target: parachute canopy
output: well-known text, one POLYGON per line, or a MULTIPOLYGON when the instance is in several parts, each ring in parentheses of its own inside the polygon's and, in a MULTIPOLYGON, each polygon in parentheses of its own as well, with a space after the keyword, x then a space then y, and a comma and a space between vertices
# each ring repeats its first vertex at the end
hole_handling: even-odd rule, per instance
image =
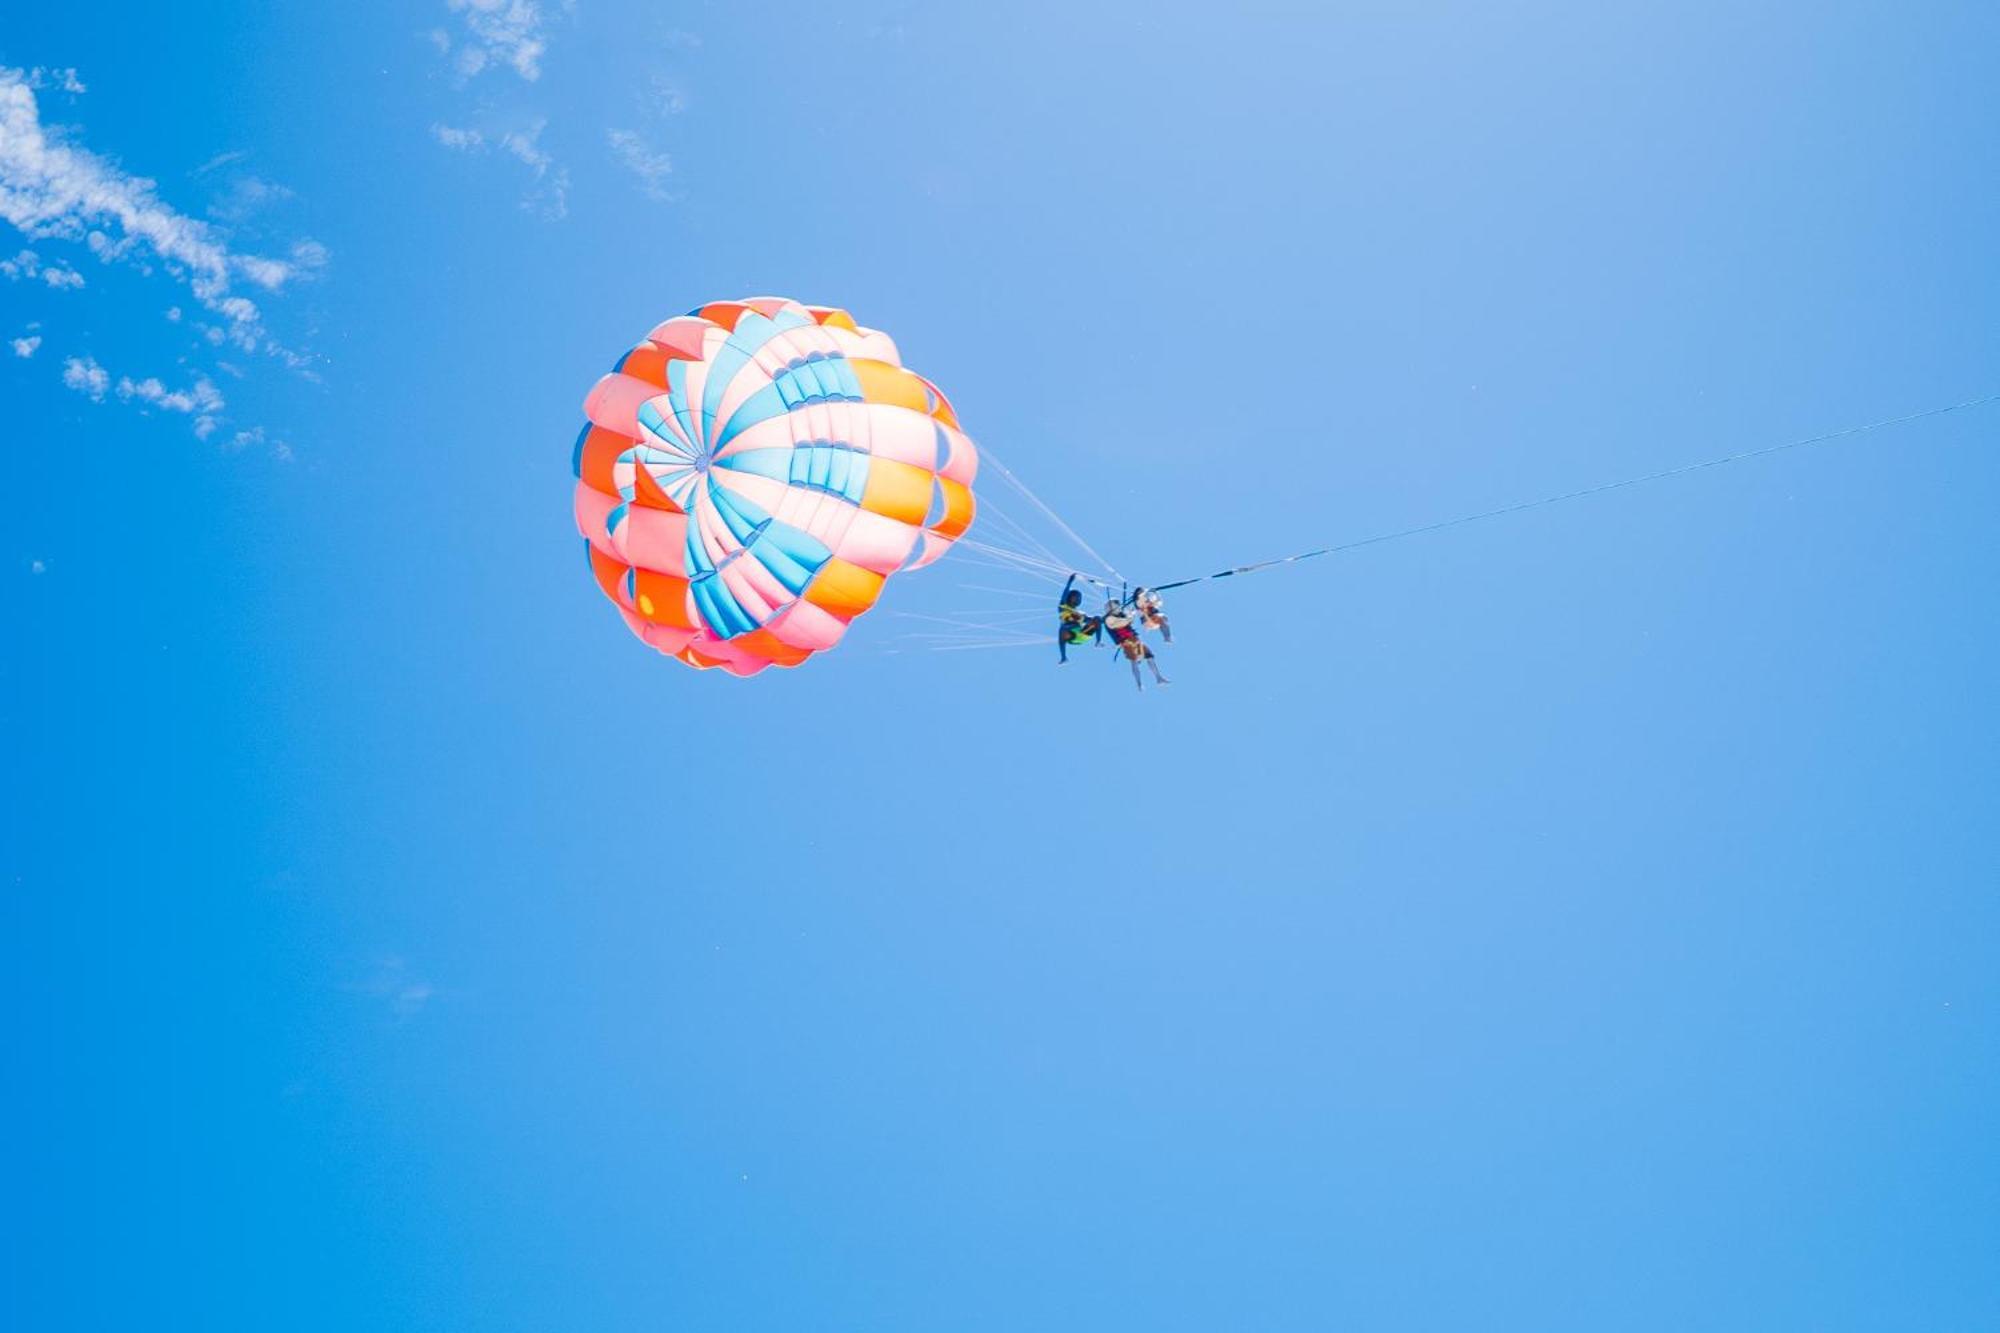
POLYGON ((977 453, 943 394, 904 365, 889 335, 858 326, 846 312, 777 298, 713 303, 659 325, 590 390, 583 407, 588 420, 574 447, 575 515, 598 583, 639 638, 686 664, 749 676, 771 665, 794 666, 839 642, 851 621, 874 604, 890 574, 937 560, 973 522, 977 453))

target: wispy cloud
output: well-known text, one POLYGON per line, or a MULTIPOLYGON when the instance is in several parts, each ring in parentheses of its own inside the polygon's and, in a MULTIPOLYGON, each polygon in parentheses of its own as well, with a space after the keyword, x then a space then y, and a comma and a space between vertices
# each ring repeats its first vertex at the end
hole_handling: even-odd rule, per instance
MULTIPOLYGON (((437 27, 428 33, 431 43, 450 64, 460 86, 491 68, 511 68, 524 82, 537 82, 549 44, 548 25, 555 6, 550 0, 445 0, 447 10, 459 20, 455 28, 437 27)), ((554 220, 566 216, 570 176, 540 140, 548 119, 529 108, 516 108, 513 127, 496 122, 490 104, 472 117, 474 125, 432 124, 432 137, 445 148, 474 154, 496 150, 519 161, 532 174, 535 183, 521 199, 522 208, 554 220), (523 121, 520 113, 525 110, 535 118, 523 121)), ((561 8, 568 8, 573 0, 561 0, 561 8)))
POLYGON ((414 975, 404 959, 393 956, 382 959, 370 977, 346 987, 351 991, 383 1001, 398 1018, 409 1018, 422 1011, 438 993, 434 983, 414 975))
MULTIPOLYGON (((636 179, 646 197, 664 202, 677 197, 666 186, 674 167, 667 152, 656 150, 640 132, 629 129, 610 128, 606 137, 617 159, 636 179)), ((634 99, 645 114, 656 122, 670 120, 686 111, 690 97, 686 83, 678 75, 658 70, 648 75, 648 92, 634 99)), ((700 36, 686 30, 667 28, 656 39, 670 59, 673 54, 693 51, 701 46, 700 36)))
MULTIPOLYGON (((245 171, 229 170, 250 157, 248 150, 234 150, 216 155, 190 173, 193 178, 204 181, 214 178, 218 187, 206 210, 209 217, 239 231, 257 226, 259 217, 296 198, 296 192, 287 186, 245 171)), ((313 239, 305 238, 294 241, 288 248, 286 261, 291 279, 314 277, 329 261, 328 248, 313 239)))
POLYGON ((440 27, 429 34, 439 51, 451 60, 456 73, 467 80, 496 64, 511 67, 523 80, 534 81, 540 77, 540 61, 547 48, 545 13, 537 0, 447 0, 447 9, 460 16, 462 31, 457 38, 440 27))
POLYGON ((0 67, 0 216, 30 238, 81 241, 104 262, 157 260, 175 277, 186 282, 199 304, 224 317, 228 339, 245 349, 282 351, 269 343, 257 305, 234 290, 238 282, 275 294, 310 271, 298 258, 284 259, 236 251, 213 225, 183 214, 159 198, 155 181, 124 172, 118 165, 73 141, 71 133, 42 123, 34 75, 0 67))
POLYGON ((555 164, 553 156, 539 146, 539 139, 547 121, 538 119, 528 130, 504 134, 500 140, 501 148, 523 163, 533 172, 539 185, 521 200, 523 207, 552 219, 564 218, 567 213, 567 196, 570 185, 569 170, 555 164))
POLYGON ((553 164, 553 157, 539 146, 539 138, 546 125, 546 119, 538 119, 524 131, 512 131, 501 135, 500 144, 503 149, 529 167, 538 178, 544 176, 553 164))
POLYGON ((685 111, 688 104, 688 96, 684 87, 679 81, 655 74, 650 80, 652 93, 650 109, 661 116, 675 116, 685 111))
POLYGON ((272 454, 281 461, 291 461, 295 455, 289 443, 268 437, 264 428, 260 426, 235 432, 226 445, 229 449, 239 451, 260 447, 268 446, 272 454))
POLYGON ((38 335, 30 335, 11 339, 10 346, 15 357, 25 359, 32 358, 44 339, 38 335))
POLYGON ((531 172, 537 184, 522 198, 522 207, 555 219, 566 216, 570 178, 567 169, 558 165, 551 154, 541 146, 540 137, 547 123, 546 119, 536 119, 524 128, 501 131, 492 135, 475 128, 433 124, 431 131, 433 138, 442 145, 455 151, 481 153, 496 148, 519 161, 531 172))
POLYGON ((226 166, 247 158, 248 150, 236 149, 219 153, 189 173, 195 177, 199 178, 226 166))
POLYGON ((459 151, 479 151, 486 146, 486 137, 476 129, 447 126, 442 124, 433 124, 432 135, 442 146, 459 151))
POLYGON ((39 279, 54 290, 77 289, 86 286, 83 274, 59 260, 44 263, 35 250, 23 249, 11 259, 0 260, 0 274, 13 281, 39 279))
POLYGON ((129 377, 120 377, 116 389, 118 396, 125 401, 136 400, 170 411, 186 414, 210 414, 220 411, 226 404, 211 380, 198 375, 188 389, 169 390, 157 376, 135 381, 129 377))
POLYGON ((638 181, 644 194, 650 199, 665 201, 672 198, 665 186, 666 179, 673 172, 670 156, 652 150, 639 134, 628 130, 614 129, 607 132, 607 139, 615 155, 621 163, 638 181))
POLYGON ((207 211, 212 218, 229 223, 242 223, 263 210, 294 198, 294 192, 289 188, 247 173, 234 178, 220 196, 210 203, 207 211))
POLYGON ((196 438, 207 439, 219 428, 226 401, 209 377, 198 373, 185 388, 170 388, 159 377, 134 378, 122 375, 116 378, 92 356, 66 357, 61 377, 63 385, 101 404, 114 395, 120 402, 190 416, 196 438))
POLYGON ((29 86, 37 90, 53 90, 72 95, 81 95, 87 91, 87 87, 81 80, 77 69, 73 67, 34 67, 26 72, 25 78, 29 86))

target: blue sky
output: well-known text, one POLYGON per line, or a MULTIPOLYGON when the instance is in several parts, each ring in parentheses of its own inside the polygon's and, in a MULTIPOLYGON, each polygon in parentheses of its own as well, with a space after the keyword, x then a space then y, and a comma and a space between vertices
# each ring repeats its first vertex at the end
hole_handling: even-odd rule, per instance
MULTIPOLYGON (((1123 569, 1154 582, 2000 392, 2000 152, 1990 131, 2000 17, 1986 4, 1110 6, 435 4, 36 7, 0 35, 0 365, 9 479, 0 523, 7 1043, 0 1309, 27 1329, 1972 1329, 2000 1325, 2000 1025, 1994 583, 1996 407, 1183 592, 1161 693, 1094 659, 1057 671, 1046 651, 924 652, 887 610, 807 669, 741 682, 679 669, 632 641, 590 583, 569 517, 568 453, 589 383, 658 319, 713 298, 769 291, 850 308, 951 393, 966 424, 1123 569)), ((955 560, 892 584, 888 610, 954 614, 993 573, 955 560)))

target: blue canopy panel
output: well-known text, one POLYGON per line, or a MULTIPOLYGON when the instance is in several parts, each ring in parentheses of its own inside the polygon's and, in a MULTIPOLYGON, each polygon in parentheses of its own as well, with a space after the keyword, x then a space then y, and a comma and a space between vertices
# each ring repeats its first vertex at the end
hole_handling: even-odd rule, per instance
POLYGON ((687 545, 690 588, 706 624, 718 638, 731 638, 758 628, 761 622, 742 605, 719 574, 731 564, 743 558, 753 559, 796 599, 833 554, 825 544, 802 529, 775 519, 751 500, 732 494, 712 477, 702 491, 718 519, 740 544, 719 562, 711 561, 698 535, 696 524, 690 522, 687 545))

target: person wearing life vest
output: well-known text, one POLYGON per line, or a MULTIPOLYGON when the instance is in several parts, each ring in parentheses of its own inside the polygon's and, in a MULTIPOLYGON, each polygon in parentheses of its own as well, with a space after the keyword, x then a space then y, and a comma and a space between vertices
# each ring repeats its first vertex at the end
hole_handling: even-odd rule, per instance
POLYGON ((1100 621, 1103 629, 1128 662, 1137 688, 1143 692, 1143 680, 1140 670, 1141 661, 1150 668, 1156 683, 1165 687, 1171 683, 1161 672, 1151 648, 1142 640, 1137 623, 1139 612, 1135 606, 1111 599, 1107 603, 1100 621))
POLYGON ((1163 600, 1158 592, 1147 588, 1139 588, 1134 593, 1133 604, 1139 613, 1140 621, 1146 629, 1158 631, 1164 643, 1171 645, 1173 641, 1169 621, 1164 612, 1163 600))
POLYGON ((1066 664, 1068 647, 1101 643, 1102 625, 1099 618, 1086 615, 1081 609, 1082 592, 1074 587, 1076 575, 1072 574, 1058 603, 1057 643, 1059 654, 1059 664, 1066 664))

